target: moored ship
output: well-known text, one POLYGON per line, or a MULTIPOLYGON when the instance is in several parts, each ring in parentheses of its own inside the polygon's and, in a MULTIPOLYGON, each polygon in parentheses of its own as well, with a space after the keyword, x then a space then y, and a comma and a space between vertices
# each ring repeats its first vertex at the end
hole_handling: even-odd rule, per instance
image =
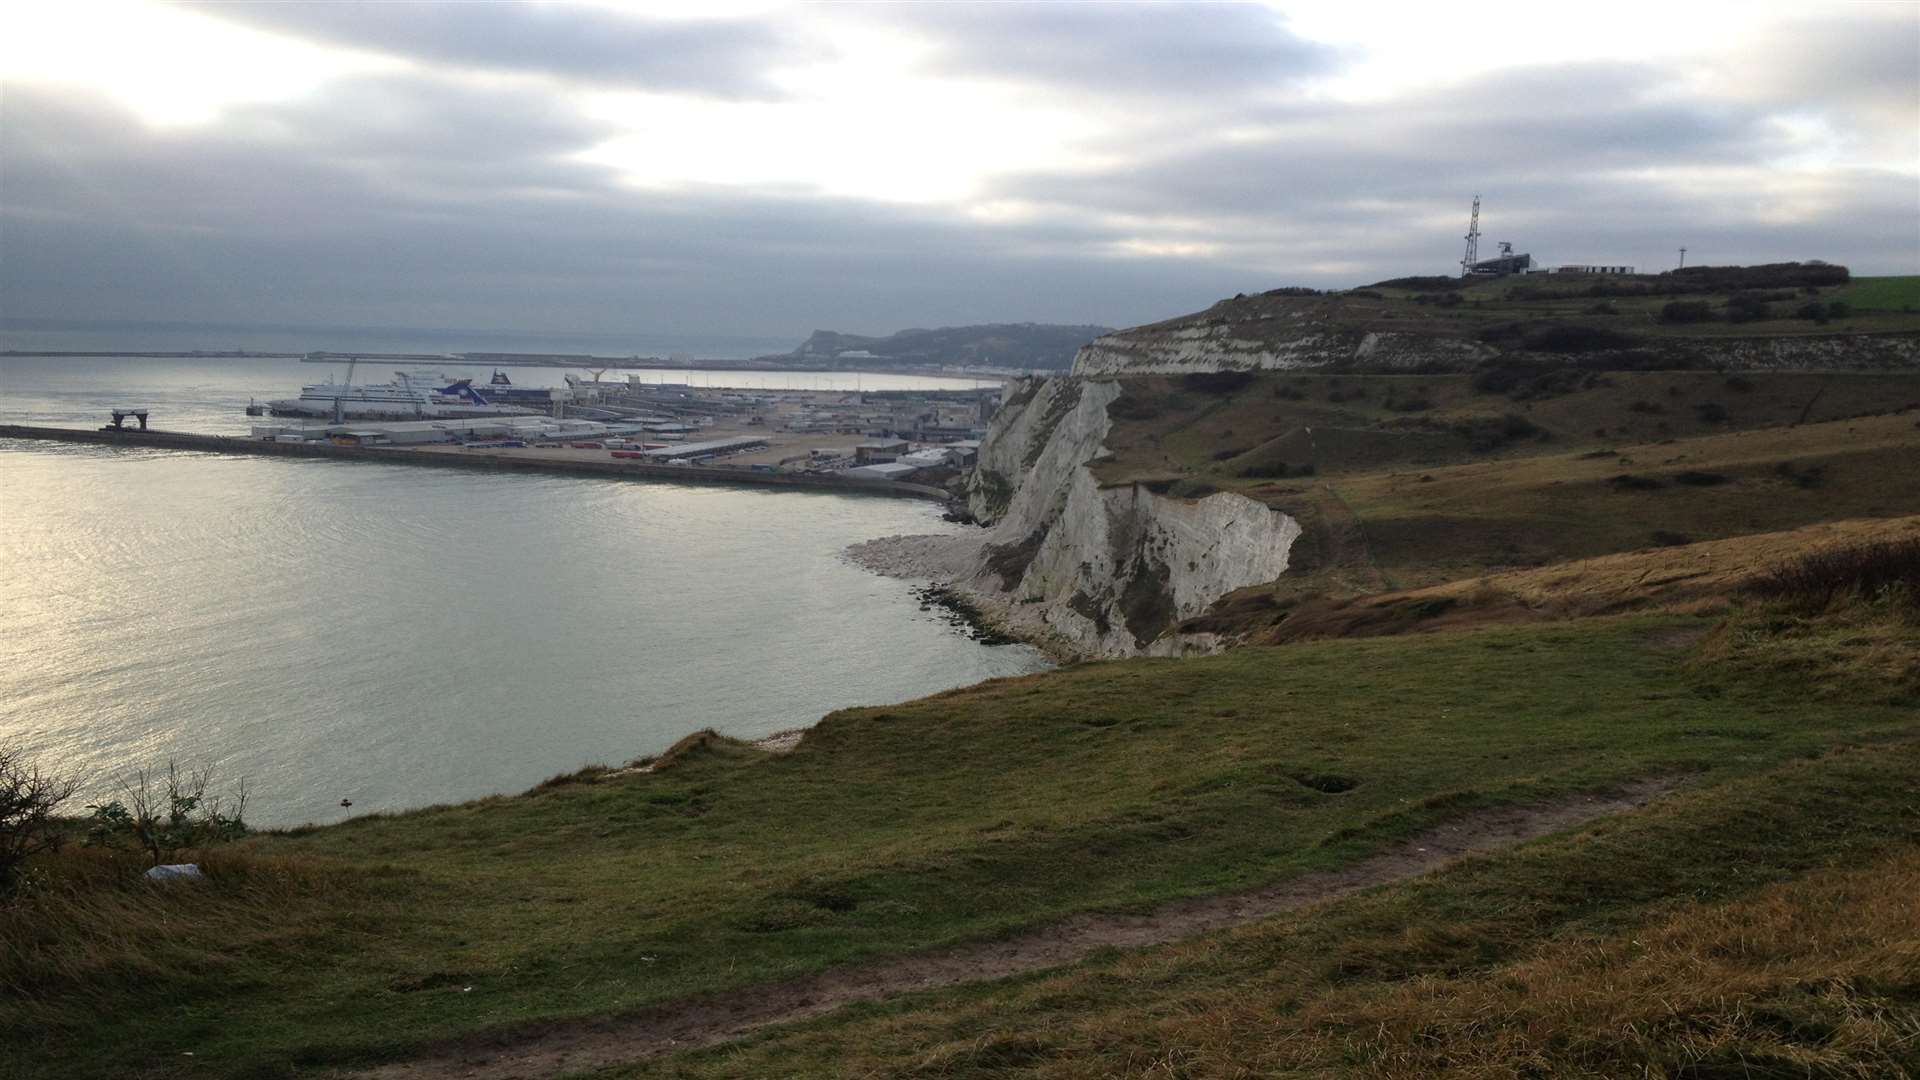
POLYGON ((403 419, 524 415, 540 411, 492 399, 474 389, 469 378, 449 380, 436 371, 397 371, 393 381, 382 384, 359 384, 328 382, 306 386, 298 398, 269 401, 268 410, 275 416, 316 417, 346 419, 403 419))

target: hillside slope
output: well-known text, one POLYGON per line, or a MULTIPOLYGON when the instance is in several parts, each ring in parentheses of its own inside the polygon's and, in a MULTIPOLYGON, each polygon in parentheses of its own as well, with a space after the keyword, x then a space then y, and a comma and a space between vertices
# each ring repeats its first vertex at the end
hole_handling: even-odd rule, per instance
MULTIPOLYGON (((1611 949, 1625 932, 1841 864, 1869 877, 1806 880, 1815 895, 1868 887, 1881 862, 1920 841, 1909 799, 1920 682, 1920 624, 1906 592, 1865 594, 1819 610, 1749 597, 1736 582, 1716 610, 1557 621, 1465 632, 1303 642, 1195 659, 1096 663, 828 717, 785 756, 701 735, 644 768, 586 770, 522 795, 261 836, 193 856, 210 875, 204 886, 155 891, 135 858, 76 848, 39 863, 35 888, 0 911, 0 1029, 19 1077, 307 1075, 388 1061, 419 1062, 433 1076, 504 1047, 678 1003, 726 1011, 727 995, 856 965, 1037 932, 1091 912, 1148 912, 1184 900, 1336 877, 1447 825, 1655 781, 1684 788, 1633 819, 1233 933, 1124 960, 1094 957, 1064 982, 1021 983, 899 1003, 874 1029, 862 1013, 751 1051, 684 1063, 696 1072, 831 1076, 905 1068, 914 1044, 957 1047, 942 1072, 996 1076, 985 1065, 1077 1076, 1103 1060, 1100 1039, 1141 1052, 1210 1045, 1207 1025, 1175 1001, 1205 1002, 1337 1040, 1345 994, 1391 1011, 1395 984, 1412 974, 1462 980, 1448 995, 1492 993, 1513 963, 1553 985, 1549 961, 1570 935, 1611 949), (960 1048, 986 1029, 1022 1031, 1023 1015, 1053 1016, 1038 1057, 973 1061, 960 1048), (1029 998, 1034 986, 1079 986, 1043 1006, 1029 998), (1115 967, 1163 970, 1155 979, 1114 981, 1115 967)), ((1883 1045, 1802 1030, 1765 1037, 1864 1070, 1888 1059, 1883 1045)), ((1910 1010, 1920 987, 1878 975, 1855 991, 1863 1009, 1910 1010)), ((1847 942, 1796 962, 1795 977, 1845 979, 1862 972, 1847 942)), ((1682 1032, 1651 1029, 1635 1045, 1672 1062, 1697 1054, 1682 1032)), ((1732 1007, 1701 998, 1701 1013, 1761 1039, 1732 1007)), ((1537 1030, 1580 1031, 1581 1017, 1557 1016, 1537 1030)))
POLYGON ((1556 275, 1490 279, 1411 279, 1342 293, 1288 288, 1223 300, 1202 312, 1100 336, 1079 352, 1072 369, 1079 376, 1118 376, 1252 370, 1462 371, 1501 357, 1564 360, 1575 356, 1600 369, 1909 369, 1920 360, 1920 311, 1904 278, 1864 279, 1827 285, 1837 267, 1786 268, 1698 268, 1723 274, 1599 277, 1556 275), (1667 309, 1674 304, 1698 305, 1679 322, 1667 309))

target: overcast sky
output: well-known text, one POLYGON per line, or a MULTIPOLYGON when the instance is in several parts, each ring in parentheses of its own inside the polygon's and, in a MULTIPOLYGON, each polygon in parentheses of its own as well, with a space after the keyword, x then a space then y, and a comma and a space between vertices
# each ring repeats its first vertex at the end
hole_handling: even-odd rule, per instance
POLYGON ((1504 239, 1544 260, 1672 267, 1683 244, 1691 264, 1827 258, 1868 274, 1920 273, 1920 5, 1909 3, 1408 4, 771 6, 756 4, 121 3, 21 0, 0 9, 0 317, 801 336, 815 326, 863 332, 993 321, 1141 323, 1197 309, 1224 295, 1285 285, 1353 286, 1393 275, 1457 271, 1471 196, 1482 194, 1483 253, 1504 239))

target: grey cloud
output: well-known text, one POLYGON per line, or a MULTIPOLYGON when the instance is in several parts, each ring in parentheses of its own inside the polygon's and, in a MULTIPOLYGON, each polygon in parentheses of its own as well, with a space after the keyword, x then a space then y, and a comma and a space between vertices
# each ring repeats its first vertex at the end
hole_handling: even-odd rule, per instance
POLYGON ((199 3, 195 6, 212 16, 310 40, 469 69, 534 74, 572 81, 733 97, 775 97, 763 74, 788 45, 772 23, 764 21, 650 19, 582 8, 513 3, 405 3, 380 0, 292 0, 288 2, 199 3))
MULTIPOLYGON (((156 138, 113 109, 10 91, 0 150, 6 169, 4 228, 10 257, 0 262, 0 314, 13 318, 193 319, 407 326, 470 326, 798 335, 818 324, 888 329, 903 325, 1007 320, 1132 322, 1175 313, 1257 280, 1227 267, 1102 261, 1085 256, 1103 237, 1054 223, 1015 234, 979 230, 943 212, 820 198, 798 199, 728 191, 635 194, 594 173, 576 176, 558 199, 529 188, 552 132, 535 122, 521 141, 492 143, 510 176, 453 169, 430 190, 392 178, 419 176, 431 149, 409 157, 403 140, 358 140, 343 126, 332 144, 266 143, 218 128, 156 138), (57 147, 39 143, 49 130, 69 133, 57 147)), ((289 129, 321 121, 304 105, 283 107, 289 129)))
POLYGON ((1204 97, 1232 91, 1244 93, 1277 89, 1332 69, 1340 59, 1336 50, 1294 36, 1279 15, 1254 5, 1093 3, 1089 4, 944 4, 882 9, 882 14, 930 37, 937 50, 934 68, 944 74, 1001 76, 1044 84, 1093 97, 1135 94, 1162 97, 1204 97))
MULTIPOLYGON (((1327 59, 1251 8, 1155 8, 1093 21, 1074 9, 911 9, 859 14, 907 22, 940 44, 939 65, 1137 105, 1137 120, 1105 149, 1119 166, 1007 177, 986 194, 1041 208, 1021 224, 979 224, 962 211, 759 190, 637 191, 574 156, 610 133, 550 90, 475 76, 505 39, 420 45, 417 58, 457 57, 449 69, 339 81, 302 101, 244 107, 205 127, 156 131, 93 99, 14 84, 0 100, 0 313, 10 317, 157 319, 799 336, 816 325, 860 329, 1023 319, 1128 325, 1196 309, 1223 295, 1286 284, 1347 285, 1408 272, 1444 272, 1455 258, 1470 194, 1486 194, 1488 238, 1513 240, 1547 259, 1660 263, 1682 242, 1710 262, 1829 257, 1866 272, 1909 272, 1920 263, 1920 223, 1910 171, 1834 169, 1787 214, 1767 205, 1783 145, 1769 121, 1782 91, 1714 102, 1680 92, 1680 73, 1650 64, 1599 64, 1516 71, 1364 106, 1264 94, 1327 59), (1213 254, 1188 258, 1122 256, 1128 239, 1208 243, 1213 254), (1683 187, 1650 179, 1665 167, 1704 178, 1683 187)), ((544 38, 515 62, 587 78, 610 60, 565 63, 564 35, 544 38)), ((734 85, 744 69, 722 65, 708 87, 734 85)), ((249 19, 316 19, 244 9, 249 19)), ((870 147, 827 146, 820 153, 874 152, 870 147)))

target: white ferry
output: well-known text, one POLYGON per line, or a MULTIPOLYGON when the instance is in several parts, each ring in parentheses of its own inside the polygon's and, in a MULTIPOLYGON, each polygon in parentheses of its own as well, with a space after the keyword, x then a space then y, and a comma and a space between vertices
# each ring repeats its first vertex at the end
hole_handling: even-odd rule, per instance
POLYGON ((537 410, 491 401, 473 388, 469 379, 448 380, 443 374, 432 371, 397 371, 394 381, 382 384, 323 383, 306 386, 298 398, 268 401, 268 410, 272 415, 350 419, 403 419, 527 415, 537 410))

